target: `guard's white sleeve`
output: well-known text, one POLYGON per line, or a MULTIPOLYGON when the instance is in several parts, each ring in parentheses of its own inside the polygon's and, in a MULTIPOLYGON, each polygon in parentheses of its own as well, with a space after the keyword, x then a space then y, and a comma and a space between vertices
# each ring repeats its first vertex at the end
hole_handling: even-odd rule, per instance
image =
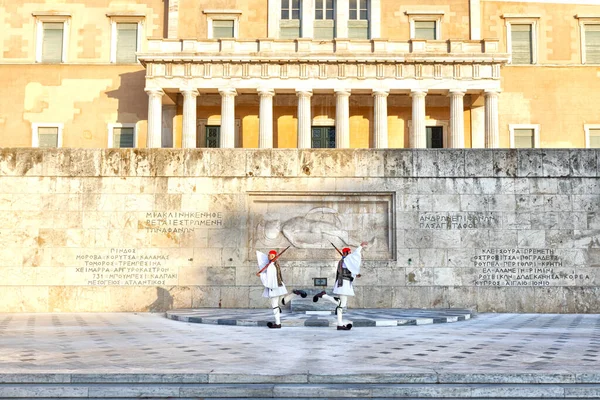
POLYGON ((347 269, 355 276, 360 274, 360 269, 362 258, 361 252, 363 247, 359 246, 354 251, 344 258, 344 264, 347 269))
MULTIPOLYGON (((268 288, 273 289, 278 287, 276 267, 271 263, 267 268, 267 269, 260 274, 260 278, 263 285, 268 288)), ((259 271, 266 265, 270 262, 267 255, 257 250, 257 257, 258 267, 259 271)))

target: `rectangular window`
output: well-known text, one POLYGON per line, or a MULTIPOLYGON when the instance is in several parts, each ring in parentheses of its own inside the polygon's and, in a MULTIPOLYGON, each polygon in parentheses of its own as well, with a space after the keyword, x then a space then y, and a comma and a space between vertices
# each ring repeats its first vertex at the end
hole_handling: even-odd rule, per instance
POLYGON ((234 20, 216 20, 216 19, 212 21, 213 27, 213 39, 228 38, 235 38, 234 27, 235 23, 234 20))
POLYGON ((334 0, 316 0, 314 28, 314 38, 322 40, 330 40, 334 38, 334 17, 335 13, 334 8, 334 0))
POLYGON ((312 138, 311 142, 312 144, 312 148, 335 148, 336 146, 335 127, 312 127, 312 138))
POLYGON ((282 39, 296 39, 300 37, 301 15, 300 0, 281 0, 281 11, 280 28, 279 37, 282 39))
POLYGON ((116 63, 136 63, 137 61, 136 53, 138 45, 138 23, 116 23, 116 32, 117 36, 116 41, 116 63))
POLYGON ((585 144, 586 148, 596 148, 600 149, 600 124, 584 124, 585 138, 585 144))
POLYGON ((415 21, 414 23, 415 35, 414 39, 436 40, 436 21, 415 21))
POLYGON ((511 34, 511 42, 512 64, 533 64, 533 52, 532 29, 532 24, 510 24, 511 34))
POLYGON ((42 56, 41 61, 45 63, 59 63, 63 62, 64 27, 66 25, 62 22, 43 22, 42 56))
POLYGON ((534 129, 514 129, 514 148, 535 148, 534 135, 534 129))
POLYGON ((585 46, 585 64, 600 64, 600 24, 584 24, 585 46))
POLYGON ((59 123, 32 123, 32 147, 53 148, 62 147, 62 142, 63 124, 59 123))
POLYGON ((439 126, 432 126, 426 127, 427 143, 427 148, 444 148, 443 137, 443 127, 439 126))
POLYGON ((600 129, 590 129, 589 134, 589 147, 592 148, 600 148, 600 129))
POLYGON ((369 39, 369 0, 350 0, 349 5, 348 37, 351 39, 369 39))
POLYGON ((114 127, 112 131, 112 147, 119 148, 135 148, 135 132, 133 127, 114 127))
POLYGON ((210 148, 219 148, 220 146, 220 126, 206 126, 206 143, 205 147, 210 148))
POLYGON ((58 147, 58 143, 59 129, 58 127, 38 127, 38 147, 43 148, 54 148, 58 147))
POLYGON ((368 20, 368 0, 349 0, 349 20, 368 20))
POLYGON ((281 20, 300 20, 300 0, 281 0, 281 20))
POLYGON ((334 20, 334 0, 316 0, 315 11, 315 20, 334 20))

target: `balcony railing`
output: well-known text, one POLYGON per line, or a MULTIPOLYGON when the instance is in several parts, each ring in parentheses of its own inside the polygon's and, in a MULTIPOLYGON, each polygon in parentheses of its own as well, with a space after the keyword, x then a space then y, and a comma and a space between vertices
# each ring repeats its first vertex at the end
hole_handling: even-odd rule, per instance
POLYGON ((443 41, 427 40, 417 40, 401 41, 381 39, 363 40, 336 39, 332 40, 321 40, 303 39, 289 40, 267 39, 246 40, 234 39, 208 39, 204 40, 190 39, 160 39, 150 38, 148 42, 148 51, 142 55, 181 55, 185 54, 194 55, 225 55, 229 56, 244 55, 282 56, 289 57, 325 55, 323 56, 392 56, 400 54, 453 55, 472 55, 490 56, 499 53, 499 39, 470 40, 447 40, 443 41))

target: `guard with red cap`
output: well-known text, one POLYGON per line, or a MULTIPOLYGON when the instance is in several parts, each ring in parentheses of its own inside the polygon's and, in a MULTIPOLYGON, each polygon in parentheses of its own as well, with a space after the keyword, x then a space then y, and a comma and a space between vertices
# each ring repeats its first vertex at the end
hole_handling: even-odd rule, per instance
POLYGON ((262 296, 270 299, 275 319, 275 323, 269 322, 267 326, 273 329, 277 329, 281 328, 281 323, 280 316, 281 312, 280 303, 284 305, 289 302, 294 295, 298 295, 304 298, 307 296, 307 292, 300 290, 293 290, 291 294, 288 293, 282 278, 281 268, 278 262, 279 257, 289 248, 289 246, 278 254, 276 250, 272 250, 266 255, 260 251, 256 251, 259 270, 256 275, 260 277, 265 288, 262 296))
POLYGON ((344 247, 341 251, 342 259, 338 263, 335 282, 333 290, 335 297, 327 295, 324 290, 313 297, 313 301, 316 302, 321 298, 328 300, 336 305, 335 312, 337 316, 337 330, 350 330, 353 324, 343 324, 342 311, 347 304, 348 296, 354 296, 353 282, 356 277, 360 277, 360 267, 362 259, 361 251, 368 243, 363 241, 353 253, 349 247, 344 247))

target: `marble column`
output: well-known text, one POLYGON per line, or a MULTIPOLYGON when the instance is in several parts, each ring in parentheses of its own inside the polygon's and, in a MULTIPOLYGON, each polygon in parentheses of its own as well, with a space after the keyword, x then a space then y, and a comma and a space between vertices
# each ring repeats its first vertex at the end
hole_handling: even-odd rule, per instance
POLYGON ((351 91, 348 89, 335 89, 336 103, 336 117, 335 121, 336 139, 336 148, 350 148, 349 117, 349 99, 351 91))
POLYGON ((499 148, 499 127, 498 106, 499 90, 487 90, 484 92, 485 116, 485 148, 499 148))
POLYGON ((412 103, 412 133, 410 139, 410 146, 413 148, 427 148, 426 123, 425 98, 427 93, 427 90, 416 89, 411 91, 412 103))
POLYGON ((260 88, 258 91, 260 101, 259 110, 259 148, 273 148, 273 98, 275 94, 273 89, 268 89, 260 88))
POLYGON ((311 135, 311 103, 312 91, 308 90, 297 90, 296 92, 298 99, 298 113, 297 117, 298 121, 298 127, 297 131, 298 139, 298 148, 312 148, 311 135))
POLYGON ((465 90, 449 90, 450 104, 450 139, 447 147, 452 148, 465 148, 464 122, 464 100, 465 90))
POLYGON ((196 139, 197 111, 197 102, 198 90, 186 88, 180 90, 183 96, 183 119, 182 148, 195 148, 197 143, 196 139))
POLYGON ((232 88, 226 88, 224 89, 219 89, 222 99, 221 112, 220 147, 222 148, 235 148, 235 97, 237 94, 236 90, 232 88))
POLYGON ((388 144, 387 103, 387 98, 389 94, 388 90, 375 89, 372 95, 374 99, 374 116, 373 131, 374 133, 373 148, 388 148, 388 144))
POLYGON ((149 97, 148 108, 148 117, 147 140, 147 148, 160 148, 162 141, 162 97, 164 94, 163 90, 159 89, 147 89, 145 90, 149 97))

